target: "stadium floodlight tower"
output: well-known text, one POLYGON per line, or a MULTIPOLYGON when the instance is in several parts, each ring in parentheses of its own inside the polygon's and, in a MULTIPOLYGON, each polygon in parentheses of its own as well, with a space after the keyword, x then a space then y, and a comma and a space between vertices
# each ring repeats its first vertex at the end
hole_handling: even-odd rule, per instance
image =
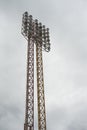
POLYGON ((34 130, 34 42, 36 46, 36 59, 37 77, 37 92, 38 116, 38 130, 46 130, 46 120, 45 103, 44 88, 43 71, 42 51, 42 50, 46 50, 44 51, 49 52, 50 50, 49 30, 48 28, 44 28, 46 27, 40 23, 39 23, 37 19, 34 20, 32 16, 33 15, 28 15, 28 12, 26 12, 23 14, 22 23, 22 35, 27 39, 28 43, 27 60, 27 77, 26 94, 26 102, 25 117, 24 130, 34 130))

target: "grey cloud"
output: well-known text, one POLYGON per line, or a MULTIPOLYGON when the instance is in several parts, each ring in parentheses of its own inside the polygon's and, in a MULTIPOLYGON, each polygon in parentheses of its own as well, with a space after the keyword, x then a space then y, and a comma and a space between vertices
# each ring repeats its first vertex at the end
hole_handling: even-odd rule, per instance
POLYGON ((48 122, 49 126, 48 124, 48 129, 52 130, 53 129, 57 129, 55 128, 62 130, 74 130, 72 129, 77 130, 86 130, 87 128, 87 124, 86 122, 87 118, 86 114, 87 115, 86 109, 87 107, 87 103, 85 106, 84 104, 80 102, 79 105, 74 105, 68 108, 68 107, 61 106, 61 108, 59 105, 58 109, 56 106, 56 109, 54 109, 49 112, 48 113, 48 122), (49 125, 52 124, 51 126, 49 125))
POLYGON ((18 127, 17 126, 19 127, 18 123, 19 125, 19 119, 21 123, 22 121, 20 120, 24 117, 20 115, 22 114, 22 112, 19 106, 20 105, 13 104, 15 103, 11 104, 13 103, 9 104, 11 103, 3 104, 4 103, 1 104, 0 102, 0 129, 4 130, 4 129, 8 130, 11 129, 15 129, 14 130, 18 127), (14 125, 14 128, 13 127, 14 125))
POLYGON ((55 1, 49 0, 40 1, 36 2, 33 0, 26 1, 18 0, 13 1, 13 0, 4 1, 0 0, 0 15, 1 13, 0 22, 1 20, 0 29, 0 40, 1 38, 0 47, 0 105, 0 130, 10 130, 23 129, 24 117, 25 91, 26 81, 26 57, 27 51, 26 53, 27 48, 26 41, 21 34, 21 25, 22 13, 27 10, 31 14, 36 18, 37 18, 45 24, 50 28, 52 48, 50 54, 44 54, 44 64, 46 96, 48 104, 47 105, 47 109, 50 111, 47 111, 48 118, 47 122, 48 126, 47 125, 48 129, 61 130, 86 130, 87 128, 86 122, 87 104, 86 102, 81 103, 80 101, 84 101, 86 98, 86 89, 87 83, 86 79, 87 75, 87 68, 86 70, 87 62, 87 40, 86 35, 87 25, 86 27, 87 19, 87 2, 82 0, 72 0, 74 1, 66 0, 67 1, 61 0, 62 1, 54 0, 55 1), (79 107, 75 106, 80 102, 79 107), (7 126, 3 125, 7 123, 7 126), (19 123, 18 119, 20 121, 20 125, 19 123))
POLYGON ((8 117, 9 115, 13 115, 12 116, 18 119, 19 118, 21 113, 21 109, 16 105, 14 104, 10 105, 9 103, 5 104, 1 104, 0 111, 0 119, 8 117))
POLYGON ((72 129, 77 130, 79 130, 77 129, 82 130, 86 130, 87 128, 87 122, 86 124, 87 118, 87 111, 86 110, 87 106, 85 106, 80 109, 83 109, 77 112, 76 113, 72 119, 72 120, 67 129, 68 130, 74 130, 72 129), (84 110, 84 108, 85 108, 85 109, 84 110))

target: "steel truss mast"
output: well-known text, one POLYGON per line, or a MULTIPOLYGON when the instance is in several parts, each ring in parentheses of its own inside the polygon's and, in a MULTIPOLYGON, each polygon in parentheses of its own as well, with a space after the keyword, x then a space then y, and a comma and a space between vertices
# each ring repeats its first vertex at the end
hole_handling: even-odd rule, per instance
POLYGON ((22 31, 21 31, 23 36, 27 39, 28 43, 27 60, 27 77, 26 94, 26 102, 25 117, 24 130, 34 130, 34 43, 36 46, 36 59, 37 77, 37 92, 38 116, 38 130, 46 130, 46 119, 45 102, 44 88, 43 71, 43 65, 42 54, 42 50, 46 50, 44 51, 49 52, 50 50, 49 30, 48 28, 44 28, 46 27, 40 23, 39 23, 37 19, 34 20, 32 16, 33 15, 28 15, 28 12, 26 12, 23 14, 22 23, 22 31))

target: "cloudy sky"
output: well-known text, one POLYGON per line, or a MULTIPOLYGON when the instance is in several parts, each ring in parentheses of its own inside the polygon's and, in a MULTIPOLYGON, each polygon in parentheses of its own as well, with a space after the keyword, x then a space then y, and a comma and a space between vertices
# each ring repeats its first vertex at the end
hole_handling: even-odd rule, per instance
MULTIPOLYGON (((47 130, 87 130, 87 78, 86 80, 87 74, 87 0, 0 0, 0 130, 23 130, 25 106, 25 94, 26 78, 26 74, 27 42, 21 34, 21 23, 22 15, 26 10, 36 18, 48 27, 50 28, 51 50, 49 53, 43 52, 44 67, 45 91, 46 101, 47 123, 47 130)), ((36 130, 37 130, 37 116, 35 116, 35 126, 36 130)))

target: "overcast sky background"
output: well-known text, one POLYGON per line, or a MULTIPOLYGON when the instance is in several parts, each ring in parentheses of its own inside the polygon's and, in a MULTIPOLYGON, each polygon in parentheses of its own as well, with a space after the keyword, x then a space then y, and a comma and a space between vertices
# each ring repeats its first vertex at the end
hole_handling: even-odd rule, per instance
MULTIPOLYGON (((87 74, 87 0, 0 0, 0 130, 23 130, 25 106, 25 98, 26 76, 26 64, 27 46, 27 42, 21 34, 21 29, 22 15, 26 10, 33 15, 34 19, 38 18, 37 19, 50 28, 51 50, 49 53, 43 52, 44 67, 45 91, 46 101, 47 123, 47 130, 87 130, 87 78, 86 80, 87 74)), ((35 118, 35 129, 37 125, 36 117, 35 118)))

